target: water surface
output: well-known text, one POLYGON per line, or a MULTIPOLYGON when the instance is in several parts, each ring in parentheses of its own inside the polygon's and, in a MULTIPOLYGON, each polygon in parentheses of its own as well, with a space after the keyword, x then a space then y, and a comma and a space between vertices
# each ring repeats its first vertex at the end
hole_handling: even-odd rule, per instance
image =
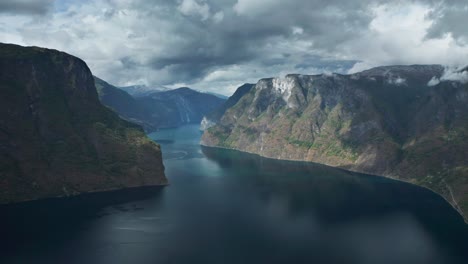
POLYGON ((353 173, 316 164, 265 159, 258 156, 234 151, 200 147, 198 126, 187 126, 182 128, 161 130, 149 136, 161 142, 167 175, 171 184, 164 188, 146 188, 108 193, 87 195, 66 199, 55 199, 1 207, 2 254, 0 263, 244 263, 360 263, 365 264, 394 263, 468 263, 468 230, 461 217, 439 196, 423 188, 385 178, 353 173))

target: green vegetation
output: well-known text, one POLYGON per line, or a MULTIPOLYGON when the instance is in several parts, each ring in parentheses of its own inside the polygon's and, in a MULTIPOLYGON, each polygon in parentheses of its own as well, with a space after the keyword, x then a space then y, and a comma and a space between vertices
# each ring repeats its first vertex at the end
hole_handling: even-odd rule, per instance
POLYGON ((314 143, 312 142, 307 141, 303 141, 291 138, 292 137, 286 137, 287 142, 290 144, 292 144, 302 148, 310 149, 310 148, 314 147, 314 143))

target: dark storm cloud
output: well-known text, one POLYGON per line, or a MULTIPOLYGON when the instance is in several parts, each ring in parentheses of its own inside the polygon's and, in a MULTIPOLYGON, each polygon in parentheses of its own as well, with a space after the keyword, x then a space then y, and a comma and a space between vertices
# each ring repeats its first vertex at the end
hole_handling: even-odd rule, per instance
MULTIPOLYGON (((203 77, 217 67, 256 61, 263 67, 276 64, 287 63, 287 59, 281 58, 283 52, 296 53, 294 46, 288 44, 297 40, 308 41, 316 48, 332 50, 336 44, 350 38, 357 37, 361 31, 365 29, 373 17, 369 13, 369 3, 374 1, 342 1, 332 0, 325 2, 316 0, 264 1, 259 5, 253 1, 198 1, 190 0, 191 4, 208 5, 211 18, 218 12, 223 12, 223 19, 216 22, 207 18, 206 13, 198 16, 191 13, 181 14, 180 6, 182 1, 170 3, 166 1, 156 3, 152 1, 141 1, 132 7, 141 10, 150 10, 154 6, 164 5, 166 14, 174 14, 170 19, 173 30, 182 40, 172 44, 165 52, 151 55, 151 59, 147 65, 157 70, 165 69, 180 82, 189 82, 203 77), (280 50, 276 47, 281 47, 286 50, 280 50)), ((320 68, 320 60, 310 65, 320 68)), ((328 67, 333 61, 327 61, 323 63, 328 67)), ((304 56, 311 55, 306 52, 304 56)), ((308 66, 306 62, 302 67, 308 66)))
POLYGON ((312 0, 301 0, 281 1, 277 0, 257 1, 240 0, 234 7, 241 21, 244 30, 252 32, 256 32, 265 33, 269 36, 277 36, 290 37, 294 35, 292 27, 297 27, 302 29, 301 40, 309 36, 315 47, 332 48, 338 43, 346 39, 355 37, 367 27, 372 18, 369 3, 382 2, 378 0, 372 1, 363 0, 359 1, 342 1, 332 0, 328 1, 312 0), (263 2, 265 5, 257 5, 256 2, 263 2))
POLYGON ((345 73, 346 70, 351 68, 354 64, 358 62, 359 61, 351 60, 341 60, 325 59, 318 56, 308 56, 304 58, 303 62, 299 63, 300 64, 295 65, 295 69, 308 69, 312 68, 323 69, 326 71, 332 72, 345 73))
POLYGON ((20 14, 24 14, 41 15, 45 14, 53 7, 54 0, 0 0, 0 13, 20 14))
POLYGON ((261 56, 261 51, 260 46, 264 45, 263 37, 258 36, 244 37, 237 31, 233 31, 229 32, 224 30, 223 25, 219 25, 211 22, 205 23, 194 21, 190 18, 182 18, 179 20, 174 19, 175 30, 181 36, 182 40, 174 43, 170 46, 168 46, 166 51, 162 53, 154 54, 150 61, 150 66, 156 69, 167 69, 179 81, 185 82, 202 77, 211 70, 219 66, 236 64, 254 60, 261 56))

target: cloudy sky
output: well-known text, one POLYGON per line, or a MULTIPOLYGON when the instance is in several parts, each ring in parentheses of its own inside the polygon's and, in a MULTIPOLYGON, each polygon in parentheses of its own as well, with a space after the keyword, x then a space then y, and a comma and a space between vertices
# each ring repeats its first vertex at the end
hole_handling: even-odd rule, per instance
POLYGON ((188 86, 198 89, 229 94, 238 86, 246 82, 254 82, 263 77, 283 76, 288 73, 314 74, 324 72, 355 72, 375 66, 397 64, 427 64, 468 65, 468 0, 300 0, 65 0, 0 0, 0 42, 39 46, 62 50, 85 60, 96 75, 118 86, 137 84, 162 85, 171 87, 188 86))

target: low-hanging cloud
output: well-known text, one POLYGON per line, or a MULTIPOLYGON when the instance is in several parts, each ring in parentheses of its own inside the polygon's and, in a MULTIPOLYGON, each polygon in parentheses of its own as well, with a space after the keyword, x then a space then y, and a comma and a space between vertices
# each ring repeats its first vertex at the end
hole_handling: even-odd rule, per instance
POLYGON ((454 67, 446 67, 443 74, 440 78, 434 77, 428 82, 428 86, 435 86, 444 81, 452 81, 459 82, 463 84, 464 84, 468 83, 468 67, 462 69, 454 67))

